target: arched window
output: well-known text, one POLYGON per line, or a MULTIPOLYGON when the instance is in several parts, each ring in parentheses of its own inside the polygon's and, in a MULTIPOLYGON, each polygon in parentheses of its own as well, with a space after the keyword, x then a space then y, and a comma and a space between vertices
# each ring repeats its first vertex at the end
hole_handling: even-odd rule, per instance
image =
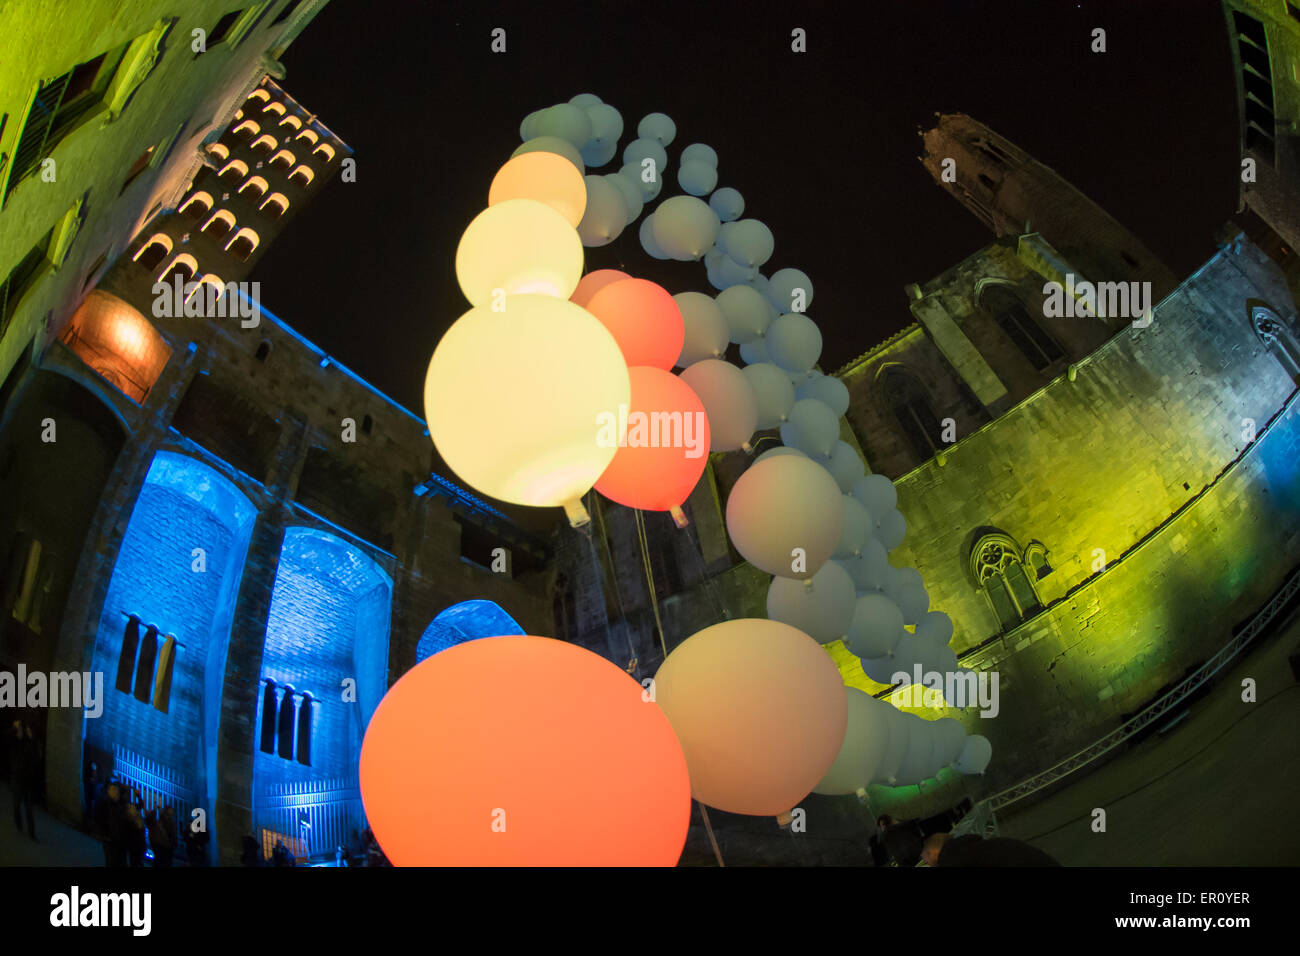
POLYGON ((214 201, 212 196, 205 191, 196 191, 189 196, 178 210, 196 222, 202 220, 211 209, 214 201))
POLYGON ((166 234, 159 233, 152 236, 146 244, 139 249, 132 260, 139 264, 145 269, 151 271, 156 268, 171 251, 173 247, 172 240, 166 234))
POLYGON ((297 160, 293 153, 283 148, 273 156, 270 161, 271 166, 275 167, 278 166, 287 169, 293 165, 297 160))
POLYGON ((926 389, 916 377, 900 365, 894 364, 885 367, 880 374, 880 384, 885 399, 919 462, 927 461, 942 447, 940 423, 932 408, 926 389))
POLYGON ((159 276, 159 281, 165 284, 172 284, 175 276, 181 275, 183 282, 187 282, 197 274, 197 261, 191 256, 187 254, 179 254, 171 262, 167 269, 159 276))
POLYGON ((276 683, 269 679, 264 679, 265 686, 262 698, 262 714, 260 740, 259 748, 263 752, 269 754, 275 754, 275 740, 278 712, 277 706, 276 683))
POLYGON ((296 130, 302 129, 302 121, 296 117, 291 115, 287 115, 280 121, 279 126, 288 126, 296 130))
POLYGON ((264 178, 255 175, 249 177, 241 186, 238 193, 242 194, 248 191, 250 200, 255 201, 264 196, 270 186, 264 178))
POLYGON ((256 152, 270 153, 277 148, 278 144, 277 140, 273 137, 269 135, 263 135, 252 143, 250 148, 256 152))
POLYGON ((263 113, 274 113, 280 115, 285 115, 286 109, 282 103, 272 101, 266 103, 262 110, 263 113))
POLYGON ((319 142, 319 137, 317 133, 309 129, 304 129, 298 133, 295 139, 304 139, 314 144, 319 142))
POLYGON ((290 182, 305 187, 311 184, 314 178, 314 172, 308 167, 304 165, 299 165, 291 174, 289 178, 290 182))
POLYGON ((417 646, 417 663, 432 655, 456 644, 483 637, 518 635, 525 633, 518 623, 500 606, 489 600, 478 599, 462 602, 447 608, 435 617, 422 636, 417 646))
POLYGON ((1293 381, 1300 382, 1300 347, 1275 312, 1264 306, 1253 306, 1251 310, 1251 322, 1256 335, 1264 344, 1266 349, 1277 358, 1293 381))
POLYGON ((1003 331, 1037 370, 1042 371, 1064 356, 1062 350, 1052 337, 1030 315, 1017 295, 1008 286, 998 283, 988 283, 980 293, 980 304, 991 313, 1003 331))
POLYGON ((229 149, 226 145, 219 142, 208 143, 207 150, 208 154, 220 160, 225 160, 229 158, 229 149))
POLYGON ((1042 610, 1042 605, 1026 572, 1020 550, 1009 536, 999 533, 985 535, 975 542, 971 555, 971 573, 988 601, 1003 631, 1010 630, 1042 610))
POLYGON ((228 210, 217 210, 202 227, 201 232, 210 235, 215 239, 221 239, 229 233, 235 226, 235 217, 228 210))
POLYGON ((255 354, 256 361, 264 363, 269 356, 272 347, 270 342, 266 340, 262 340, 259 344, 255 354))
POLYGON ((231 184, 242 181, 248 175, 249 171, 247 164, 240 160, 236 159, 229 162, 219 173, 219 178, 223 181, 231 183, 231 184))
POLYGON ((239 230, 226 245, 226 251, 241 261, 246 261, 257 247, 260 241, 259 235, 253 230, 245 227, 239 230))
POLYGON ((252 91, 247 98, 245 103, 250 104, 254 101, 259 101, 266 104, 270 99, 269 91, 263 88, 259 88, 252 91))
POLYGON ((280 702, 279 711, 277 752, 280 757, 292 760, 295 741, 295 724, 296 710, 293 700, 294 688, 290 685, 285 685, 284 693, 280 702))
POLYGON ((158 628, 152 624, 147 627, 146 632, 140 643, 140 649, 135 677, 134 695, 136 699, 145 702, 151 702, 155 666, 158 647, 157 642, 158 628))
POLYGON ((327 163, 335 158, 335 151, 332 146, 323 143, 316 146, 312 155, 322 155, 327 163))
POLYGON ((205 314, 209 303, 214 305, 225 293, 225 284, 219 276, 210 273, 204 275, 195 286, 186 299, 186 303, 197 296, 205 314))
POLYGON ((245 120, 233 129, 232 134, 236 137, 242 139, 250 139, 260 133, 260 126, 252 120, 245 120))
POLYGON ((127 694, 131 694, 140 634, 140 619, 132 613, 128 618, 123 638, 115 684, 115 688, 119 691, 127 694))
POLYGON ((297 742, 295 758, 301 765, 310 766, 311 744, 312 710, 313 699, 309 693, 304 692, 299 704, 297 719, 297 742))
POLYGON ((283 194, 276 192, 267 197, 260 208, 270 217, 279 217, 286 211, 289 205, 289 201, 283 194))

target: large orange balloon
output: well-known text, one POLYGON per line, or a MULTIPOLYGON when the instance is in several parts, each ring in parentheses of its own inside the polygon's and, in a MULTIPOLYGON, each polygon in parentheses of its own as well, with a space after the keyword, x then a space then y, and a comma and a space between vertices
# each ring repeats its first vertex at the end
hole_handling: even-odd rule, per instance
POLYGON ((670 653, 654 678, 656 699, 670 720, 687 759, 693 795, 702 803, 733 813, 776 817, 791 810, 822 780, 836 759, 846 734, 848 711, 842 678, 833 660, 814 639, 787 624, 763 619, 739 619, 716 624, 693 635, 670 653))
POLYGON ((690 814, 689 778, 684 757, 668 720, 656 704, 643 699, 642 686, 610 662, 576 645, 532 635, 471 640, 429 657, 403 676, 379 703, 364 738, 360 762, 361 792, 366 816, 385 855, 398 866, 674 866, 684 845, 690 814))
POLYGON ((609 269, 600 269, 586 274, 580 280, 576 289, 570 298, 572 302, 585 308, 595 294, 607 285, 619 280, 630 278, 628 274, 619 270, 609 269))
POLYGON ((628 366, 649 366, 670 371, 680 354, 685 335, 684 321, 677 303, 667 291, 657 284, 644 279, 628 278, 603 286, 587 303, 586 308, 608 328, 620 345, 628 366))
POLYGON ((489 206, 511 199, 534 199, 545 203, 560 212, 575 228, 582 219, 586 204, 586 186, 583 176, 568 159, 553 153, 535 151, 521 154, 508 160, 497 173, 490 186, 488 202, 489 206))
POLYGON ((597 439, 622 441, 612 461, 594 486, 599 493, 618 503, 638 509, 671 512, 679 528, 687 523, 680 507, 696 486, 708 460, 710 437, 708 421, 703 405, 691 388, 677 376, 657 368, 640 366, 629 369, 631 392, 625 423, 621 414, 607 426, 597 439))

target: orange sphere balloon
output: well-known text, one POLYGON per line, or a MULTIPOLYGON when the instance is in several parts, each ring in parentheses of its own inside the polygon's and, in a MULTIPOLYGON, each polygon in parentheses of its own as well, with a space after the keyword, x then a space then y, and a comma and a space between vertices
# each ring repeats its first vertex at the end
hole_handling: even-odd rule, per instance
POLYGON ((593 487, 604 496, 628 507, 656 511, 670 511, 680 528, 686 524, 680 507, 696 486, 708 461, 710 438, 708 420, 701 400, 680 377, 652 366, 630 367, 631 394, 626 417, 612 415, 598 435, 598 441, 621 441, 615 456, 593 487))
POLYGON ((680 354, 685 335, 685 326, 679 307, 670 294, 659 285, 644 279, 630 278, 611 283, 597 291, 585 307, 606 326, 617 341, 629 366, 649 366, 670 371, 680 354))
POLYGON ((560 212, 575 228, 582 219, 586 206, 586 184, 583 176, 570 161, 554 153, 534 151, 521 154, 510 159, 499 170, 491 183, 488 202, 489 206, 511 199, 531 199, 543 202, 560 212))
POLYGON ((690 814, 689 780, 685 760, 669 722, 656 703, 642 700, 642 686, 613 664, 574 644, 536 636, 504 636, 473 640, 432 655, 403 676, 379 703, 363 739, 359 781, 366 816, 383 851, 398 866, 674 866, 684 845, 690 814))
POLYGON ((700 802, 733 813, 774 817, 791 810, 823 779, 837 757, 847 731, 848 707, 839 670, 825 650, 807 634, 781 622, 760 619, 742 619, 723 622, 702 630, 671 651, 654 678, 656 699, 677 733, 689 767, 693 794, 700 802))
POLYGON ((606 286, 622 279, 632 278, 626 273, 612 269, 601 269, 588 273, 581 278, 576 289, 570 298, 572 302, 585 308, 596 293, 606 286))

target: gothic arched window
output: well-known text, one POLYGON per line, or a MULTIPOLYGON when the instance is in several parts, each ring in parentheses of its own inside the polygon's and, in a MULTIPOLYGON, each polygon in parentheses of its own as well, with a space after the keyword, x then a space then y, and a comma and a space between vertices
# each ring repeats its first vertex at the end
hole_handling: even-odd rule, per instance
POLYGON ((1293 380, 1300 382, 1300 350, 1277 315, 1265 306, 1254 306, 1251 311, 1252 327, 1269 352, 1275 356, 1293 380))
POLYGON ((1031 317, 1018 296, 1005 285, 990 282, 984 289, 980 297, 980 304, 991 313, 1003 331, 1037 370, 1043 371, 1055 361, 1063 357, 1063 350, 1048 333, 1031 317))
POLYGON ((310 766, 312 714, 312 708, 313 700, 310 694, 304 692, 299 705, 298 715, 296 757, 297 762, 304 765, 310 766))
POLYGON ((1003 631, 1009 630, 1041 611, 1042 607, 1029 576, 1026 572, 1022 555, 1012 538, 1003 534, 989 534, 982 537, 975 543, 971 553, 971 570, 975 580, 988 601, 1003 631))
POLYGON ((915 376, 899 365, 889 365, 880 374, 880 383, 885 400, 893 413, 919 462, 927 461, 942 447, 940 423, 932 408, 925 388, 915 376))
POLYGON ((260 741, 260 751, 269 754, 275 754, 275 738, 277 719, 277 708, 276 685, 274 681, 266 680, 263 696, 260 741))

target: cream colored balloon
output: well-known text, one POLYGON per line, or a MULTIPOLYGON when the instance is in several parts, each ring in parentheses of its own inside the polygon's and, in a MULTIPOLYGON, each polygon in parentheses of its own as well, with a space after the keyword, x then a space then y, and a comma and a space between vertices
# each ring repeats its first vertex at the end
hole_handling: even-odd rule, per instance
POLYGON ((809 636, 780 622, 742 618, 721 623, 694 634, 670 653, 655 677, 655 701, 669 719, 686 756, 693 795, 699 802, 733 813, 774 817, 795 807, 825 775, 839 753, 847 727, 847 702, 840 673, 828 654, 809 636))
POLYGON ((572 518, 585 516, 579 501, 601 475, 618 449, 615 443, 598 441, 598 415, 616 413, 630 401, 630 379, 620 348, 608 329, 586 310, 566 300, 542 295, 507 296, 505 312, 476 307, 457 320, 439 342, 428 368, 425 385, 425 411, 430 434, 440 454, 458 477, 477 491, 505 501, 532 506, 565 506, 572 518))
POLYGON ((575 229, 582 220, 587 200, 587 190, 583 177, 570 162, 557 154, 544 151, 534 151, 521 154, 507 161, 496 174, 490 186, 488 204, 492 206, 510 199, 534 199, 545 203, 560 212, 575 229))
POLYGON ((584 254, 578 234, 560 212, 543 202, 533 199, 509 199, 491 206, 476 217, 462 235, 456 254, 455 270, 462 291, 473 306, 489 306, 502 295, 539 294, 568 300, 581 280, 584 254))
POLYGON ((623 193, 603 176, 590 175, 585 178, 586 210, 576 229, 583 246, 598 247, 608 244, 620 235, 629 219, 629 211, 623 193))
POLYGON ((787 578, 807 579, 816 574, 831 556, 841 536, 844 506, 838 486, 826 470, 806 457, 783 455, 754 462, 741 476, 732 488, 726 507, 726 525, 733 544, 745 560, 768 573, 787 578))
POLYGON ((512 157, 535 151, 551 152, 564 157, 578 169, 579 173, 585 175, 585 165, 578 149, 564 139, 554 136, 537 136, 523 143, 512 153, 512 157))

